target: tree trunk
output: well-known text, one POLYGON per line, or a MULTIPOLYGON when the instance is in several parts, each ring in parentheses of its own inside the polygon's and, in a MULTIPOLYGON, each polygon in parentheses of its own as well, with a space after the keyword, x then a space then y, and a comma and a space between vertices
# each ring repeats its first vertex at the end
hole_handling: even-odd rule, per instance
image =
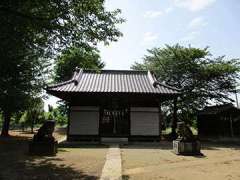
POLYGON ((174 140, 177 136, 176 130, 177 126, 177 98, 175 98, 174 101, 173 113, 172 126, 172 130, 171 135, 174 140))
POLYGON ((229 116, 230 124, 230 133, 231 137, 234 137, 233 124, 232 118, 233 117, 229 116))
POLYGON ((3 118, 4 118, 2 127, 1 136, 6 136, 4 137, 9 136, 9 132, 8 134, 9 129, 11 114, 8 112, 3 112, 3 118))
POLYGON ((32 118, 31 123, 31 133, 33 133, 34 125, 34 118, 32 118))

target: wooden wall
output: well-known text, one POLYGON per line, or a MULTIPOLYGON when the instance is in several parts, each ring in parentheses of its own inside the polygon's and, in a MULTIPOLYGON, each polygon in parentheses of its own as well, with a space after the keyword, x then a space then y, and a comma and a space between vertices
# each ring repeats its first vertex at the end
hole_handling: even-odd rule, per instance
POLYGON ((70 112, 70 116, 69 131, 69 135, 98 135, 99 133, 99 107, 93 106, 72 106, 70 112))
POLYGON ((135 135, 146 136, 158 136, 159 134, 159 110, 158 108, 150 107, 131 107, 130 110, 130 120, 131 126, 130 124, 131 130, 131 135, 137 136, 135 135))

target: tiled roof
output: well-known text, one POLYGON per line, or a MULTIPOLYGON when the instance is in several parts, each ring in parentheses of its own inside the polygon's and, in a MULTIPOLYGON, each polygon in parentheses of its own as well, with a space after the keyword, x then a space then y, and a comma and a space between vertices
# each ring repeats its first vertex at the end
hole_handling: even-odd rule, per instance
POLYGON ((157 81, 153 75, 148 71, 121 70, 89 70, 77 69, 74 73, 73 77, 68 81, 47 87, 47 91, 68 92, 76 92, 109 93, 141 93, 162 94, 178 94, 179 90, 173 87, 168 86, 161 83, 157 81))
POLYGON ((200 115, 205 115, 216 114, 220 113, 233 111, 238 112, 240 113, 240 109, 236 107, 232 104, 231 103, 229 104, 225 104, 212 106, 208 106, 203 109, 204 110, 198 111, 199 116, 200 115))

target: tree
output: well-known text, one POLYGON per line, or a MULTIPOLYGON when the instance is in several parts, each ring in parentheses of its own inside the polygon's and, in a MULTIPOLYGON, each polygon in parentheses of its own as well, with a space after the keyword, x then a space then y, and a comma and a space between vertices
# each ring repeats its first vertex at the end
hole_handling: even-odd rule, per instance
POLYGON ((123 19, 118 17, 120 10, 110 11, 105 10, 103 0, 43 0, 39 1, 27 0, 23 1, 19 0, 2 0, 0 3, 0 60, 0 109, 4 118, 1 135, 7 136, 8 132, 11 115, 16 112, 27 108, 29 100, 30 99, 39 95, 46 80, 45 76, 49 69, 49 58, 56 54, 61 50, 71 46, 82 47, 94 46, 99 42, 103 42, 107 44, 111 41, 116 41, 118 37, 122 35, 115 25, 123 22, 123 19))
POLYGON ((26 126, 26 125, 31 127, 31 131, 33 134, 34 125, 39 123, 43 122, 45 118, 44 117, 44 103, 42 99, 40 98, 35 98, 30 100, 32 101, 28 104, 30 105, 27 109, 27 110, 23 112, 21 117, 19 121, 21 122, 19 122, 22 126, 26 126))
MULTIPOLYGON (((82 68, 93 69, 101 69, 106 65, 101 60, 99 52, 97 49, 92 47, 84 48, 71 47, 63 51, 61 55, 56 59, 55 67, 54 68, 54 81, 57 82, 61 82, 67 80, 71 78, 76 67, 82 68)), ((59 122, 61 118, 63 122, 64 120, 65 122, 67 115, 67 111, 68 107, 67 103, 61 100, 57 102, 59 103, 58 109, 60 113, 59 114, 56 118, 59 122)))
POLYGON ((67 49, 57 58, 54 69, 54 80, 57 82, 68 80, 70 79, 72 75, 74 70, 76 67, 94 69, 101 69, 104 67, 104 63, 101 61, 99 51, 95 48, 90 47, 88 48, 82 48, 72 47, 67 49))
POLYGON ((145 69, 152 70, 155 74, 158 80, 182 90, 182 95, 177 105, 181 110, 179 117, 186 121, 193 118, 194 113, 198 110, 211 102, 222 103, 232 101, 229 97, 230 92, 236 88, 239 77, 238 73, 240 68, 238 59, 227 59, 223 56, 215 58, 209 53, 208 48, 201 49, 190 47, 184 47, 177 44, 172 46, 167 45, 163 48, 154 48, 148 51, 148 55, 144 56, 143 63, 135 63, 132 67, 132 69, 145 69))
POLYGON ((53 108, 53 107, 49 105, 49 108, 48 112, 45 112, 45 119, 50 120, 55 120, 57 124, 60 124, 58 125, 62 126, 67 124, 67 112, 65 111, 65 107, 61 105, 55 108, 53 108))

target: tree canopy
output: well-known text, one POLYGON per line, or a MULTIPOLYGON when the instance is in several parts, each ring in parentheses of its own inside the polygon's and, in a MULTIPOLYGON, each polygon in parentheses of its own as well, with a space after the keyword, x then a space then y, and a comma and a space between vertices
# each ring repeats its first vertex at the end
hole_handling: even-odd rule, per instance
POLYGON ((77 67, 81 68, 96 69, 101 69, 103 68, 105 64, 101 61, 99 51, 95 48, 90 48, 92 47, 86 48, 80 48, 73 47, 66 49, 56 60, 56 61, 54 69, 54 80, 57 82, 68 80, 70 79, 72 75, 75 68, 77 67))
POLYGON ((240 68, 238 59, 227 59, 223 56, 215 58, 209 52, 208 48, 200 49, 202 48, 184 47, 177 44, 172 46, 167 45, 162 48, 155 48, 148 50, 148 54, 144 56, 143 63, 136 63, 132 65, 132 69, 147 69, 154 72, 158 80, 182 90, 182 96, 178 103, 178 105, 183 112, 191 113, 198 109, 203 107, 211 102, 215 102, 220 103, 232 101, 229 97, 230 93, 236 88, 239 75, 238 75, 240 68))
POLYGON ((39 123, 43 121, 45 119, 44 116, 44 103, 42 99, 40 98, 34 98, 29 102, 29 106, 26 111, 23 112, 21 117, 19 121, 23 128, 26 126, 30 126, 31 128, 32 133, 33 131, 34 125, 39 123))
MULTIPOLYGON (((108 43, 111 41, 116 41, 118 37, 122 35, 115 25, 124 21, 123 19, 118 17, 120 10, 118 9, 114 11, 106 11, 104 7, 104 0, 43 0, 39 1, 33 0, 27 0, 23 1, 19 0, 3 0, 0 5, 1 23, 1 34, 4 39, 3 43, 7 45, 11 44, 11 40, 18 40, 20 45, 24 43, 26 47, 36 49, 40 52, 48 53, 61 48, 69 47, 73 45, 77 46, 90 45, 100 42, 108 43)), ((9 46, 5 46, 6 49, 9 46)))
POLYGON ((50 58, 61 50, 74 46, 77 47, 88 47, 93 46, 100 42, 107 44, 112 41, 116 41, 118 37, 122 35, 115 25, 124 21, 119 16, 121 10, 107 11, 104 6, 104 0, 43 0, 39 1, 33 0, 2 0, 0 3, 0 60, 0 110, 2 111, 4 118, 2 131, 1 135, 8 135, 9 125, 11 114, 20 110, 26 109, 30 98, 38 96, 41 91, 46 79, 46 75, 49 71, 50 58))

